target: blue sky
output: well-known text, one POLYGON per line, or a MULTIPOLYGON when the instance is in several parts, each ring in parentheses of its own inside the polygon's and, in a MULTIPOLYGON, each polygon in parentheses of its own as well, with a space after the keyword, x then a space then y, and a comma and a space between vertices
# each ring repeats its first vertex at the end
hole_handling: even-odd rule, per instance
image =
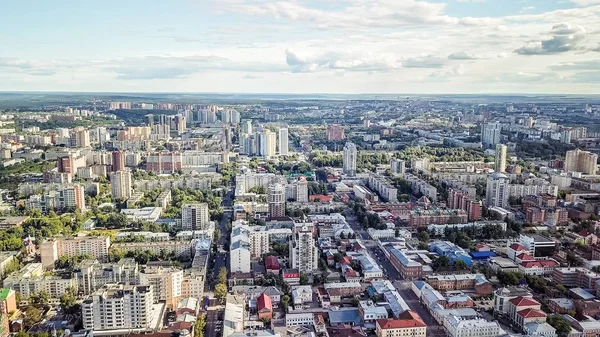
POLYGON ((600 80, 600 0, 320 0, 261 0, 133 1, 39 1, 30 2, 16 1, 3 4, 0 14, 0 90, 121 91, 349 93, 598 93, 600 80))

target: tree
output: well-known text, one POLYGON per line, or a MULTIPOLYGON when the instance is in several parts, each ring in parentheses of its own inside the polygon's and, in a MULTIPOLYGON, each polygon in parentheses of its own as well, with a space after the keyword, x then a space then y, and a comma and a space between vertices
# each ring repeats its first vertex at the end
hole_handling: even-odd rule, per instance
POLYGON ((281 299, 280 303, 282 308, 284 312, 288 312, 287 311, 289 307, 290 297, 287 295, 285 295, 281 297, 281 299))
POLYGON ((352 302, 351 300, 353 306, 358 307, 360 303, 360 299, 356 297, 352 298, 352 302))
POLYGON ((222 283, 220 283, 215 286, 215 290, 214 295, 215 293, 215 298, 221 303, 223 304, 225 301, 227 294, 227 288, 226 284, 222 283))
POLYGON ((461 260, 458 260, 454 261, 454 267, 458 269, 467 269, 468 267, 465 261, 461 260))
POLYGON ((419 241, 427 243, 430 239, 430 237, 427 231, 423 231, 419 233, 418 236, 419 241))
POLYGON ((556 329, 556 333, 560 336, 568 336, 571 331, 571 327, 568 320, 567 320, 563 317, 559 315, 555 315, 547 318, 547 323, 554 327, 556 329))
POLYGON ((309 284, 309 279, 307 275, 303 273, 301 273, 299 279, 300 279, 300 283, 301 285, 305 285, 309 284))
POLYGON ((227 280, 227 268, 225 267, 221 267, 219 271, 218 278, 218 283, 226 284, 227 280))
POLYGON ((18 332, 13 336, 16 337, 27 337, 31 336, 26 332, 24 331, 20 331, 18 332))
POLYGON ((446 256, 441 256, 439 257, 433 261, 432 266, 434 270, 436 270, 440 268, 445 268, 450 266, 450 259, 446 256))
POLYGON ((519 272, 505 272, 501 271, 499 272, 498 272, 497 276, 500 282, 504 285, 512 285, 514 286, 519 285, 520 281, 524 279, 524 274, 519 272))
POLYGON ((60 305, 63 311, 64 312, 68 314, 74 314, 80 311, 80 306, 77 304, 75 294, 74 296, 73 292, 69 291, 70 292, 63 293, 60 297, 60 305))
POLYGON ((46 306, 49 302, 49 294, 45 291, 41 290, 43 291, 41 291, 37 293, 32 293, 29 298, 29 300, 33 305, 42 306, 46 306))
POLYGON ((194 337, 203 337, 205 328, 206 326, 206 314, 202 314, 198 316, 198 317, 194 327, 194 337))
POLYGON ((39 309, 34 306, 28 306, 26 310, 25 311, 25 326, 30 327, 34 325, 36 323, 41 321, 42 319, 43 312, 39 309))

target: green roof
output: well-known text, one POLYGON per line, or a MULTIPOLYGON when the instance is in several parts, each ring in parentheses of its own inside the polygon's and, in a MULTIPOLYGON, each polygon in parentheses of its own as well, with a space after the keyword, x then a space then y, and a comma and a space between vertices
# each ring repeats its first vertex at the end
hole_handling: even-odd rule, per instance
POLYGON ((6 300, 10 293, 11 293, 11 289, 0 289, 0 300, 6 300))

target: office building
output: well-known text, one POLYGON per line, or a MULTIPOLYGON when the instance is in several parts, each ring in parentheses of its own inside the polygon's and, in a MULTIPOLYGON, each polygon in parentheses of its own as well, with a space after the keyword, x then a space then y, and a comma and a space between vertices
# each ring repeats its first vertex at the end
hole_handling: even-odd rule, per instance
POLYGON ((345 139, 344 128, 342 125, 337 124, 327 125, 327 139, 330 141, 340 141, 345 139))
POLYGON ((350 176, 354 176, 356 174, 358 150, 355 144, 351 142, 347 142, 343 150, 343 170, 344 174, 346 174, 350 176))
POLYGON ((293 242, 289 245, 290 253, 290 259, 292 268, 297 269, 300 273, 311 274, 318 269, 319 251, 315 244, 315 241, 313 235, 313 224, 305 224, 301 227, 293 235, 293 242))
POLYGON ((597 167, 598 155, 587 151, 577 149, 575 150, 567 151, 564 164, 564 170, 567 172, 580 172, 584 174, 593 175, 597 174, 597 167))
POLYGON ((124 170, 115 172, 110 175, 111 183, 111 191, 113 199, 126 199, 130 198, 133 193, 132 184, 131 172, 128 168, 124 170))
POLYGON ((486 203, 488 207, 494 207, 494 206, 503 208, 507 206, 508 202, 509 190, 509 179, 506 175, 496 172, 491 175, 487 178, 486 195, 486 203))
POLYGON ((182 295, 183 269, 172 267, 152 267, 148 266, 139 273, 139 281, 141 285, 152 286, 154 302, 165 301, 168 308, 176 308, 177 305, 182 295))
POLYGON ((485 149, 494 148, 500 141, 502 126, 498 121, 494 123, 484 123, 482 126, 481 136, 481 140, 482 144, 485 149))
POLYGON ((125 170, 126 165, 125 154, 123 151, 115 151, 113 152, 112 153, 112 171, 115 172, 121 171, 125 170))
POLYGON ((495 160, 495 171, 497 172, 504 173, 506 170, 506 168, 507 146, 502 144, 498 144, 496 147, 495 160))
POLYGON ((281 128, 279 131, 279 154, 282 155, 288 155, 289 153, 288 148, 289 144, 288 129, 286 128, 281 128))
POLYGON ((269 217, 281 217, 285 216, 285 189, 283 185, 278 183, 273 184, 269 185, 268 189, 268 193, 269 217))
POLYGON ((207 203, 200 203, 196 204, 184 204, 181 211, 182 217, 182 230, 201 230, 206 229, 209 223, 210 219, 210 215, 209 208, 207 203))
POLYGON ((108 284, 91 295, 82 303, 82 321, 84 329, 98 331, 107 330, 138 329, 144 330, 151 328, 151 324, 153 313, 153 307, 154 297, 152 287, 139 285, 108 284))

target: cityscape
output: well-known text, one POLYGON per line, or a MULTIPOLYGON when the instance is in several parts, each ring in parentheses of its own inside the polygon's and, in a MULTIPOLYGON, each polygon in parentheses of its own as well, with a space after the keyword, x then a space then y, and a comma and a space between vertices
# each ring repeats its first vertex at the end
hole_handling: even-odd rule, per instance
POLYGON ((0 337, 600 337, 600 0, 260 0, 60 1, 7 1, 0 6, 0 275, 0 337))

